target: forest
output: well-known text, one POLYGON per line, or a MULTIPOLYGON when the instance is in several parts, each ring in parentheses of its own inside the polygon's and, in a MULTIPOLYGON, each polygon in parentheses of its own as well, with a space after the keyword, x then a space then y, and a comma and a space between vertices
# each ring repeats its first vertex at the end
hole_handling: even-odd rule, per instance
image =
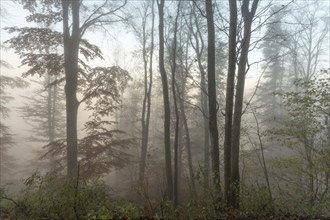
POLYGON ((7 0, 0 3, 1 14, 0 135, 0 219, 184 219, 330 219, 330 1, 311 0, 97 0, 7 0))

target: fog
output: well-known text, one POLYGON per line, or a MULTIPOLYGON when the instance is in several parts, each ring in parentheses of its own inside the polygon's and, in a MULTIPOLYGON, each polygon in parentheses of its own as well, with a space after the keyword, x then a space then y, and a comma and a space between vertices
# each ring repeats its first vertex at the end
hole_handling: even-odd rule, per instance
MULTIPOLYGON (((207 1, 138 1, 63 1, 62 3, 49 1, 1 1, 1 103, 0 208, 6 211, 0 218, 10 216, 40 218, 29 200, 37 193, 41 205, 43 197, 65 189, 66 180, 76 180, 75 191, 81 187, 94 193, 114 196, 127 213, 118 212, 119 217, 135 218, 145 215, 170 219, 211 218, 231 210, 301 214, 330 216, 330 210, 330 51, 329 47, 330 1, 223 1, 213 0, 210 6, 207 1), (170 207, 177 211, 182 208, 184 214, 171 214, 170 207), (21 207, 30 207, 29 215, 21 207), (55 190, 48 193, 47 186, 55 190), (198 214, 199 209, 208 210, 198 214)), ((46 214, 50 218, 93 219, 88 206, 80 206, 87 212, 78 217, 76 198, 84 199, 75 194, 73 209, 67 213, 54 206, 59 214, 46 214)), ((112 211, 104 219, 116 218, 112 211)), ((102 214, 98 206, 95 220, 102 214)), ((60 203, 66 197, 55 197, 60 203)))

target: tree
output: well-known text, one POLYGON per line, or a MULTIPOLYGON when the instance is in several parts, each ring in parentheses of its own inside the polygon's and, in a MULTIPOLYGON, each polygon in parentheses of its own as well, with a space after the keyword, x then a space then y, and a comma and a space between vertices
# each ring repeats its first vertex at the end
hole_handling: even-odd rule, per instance
POLYGON ((262 113, 264 118, 268 121, 276 121, 279 117, 283 116, 283 108, 281 108, 281 100, 278 94, 282 92, 285 88, 284 79, 284 53, 286 52, 284 46, 287 36, 287 35, 283 29, 282 21, 285 14, 282 6, 273 6, 271 9, 269 22, 267 25, 267 31, 264 38, 261 46, 263 47, 263 54, 264 58, 268 61, 265 65, 265 73, 262 77, 265 79, 259 88, 258 93, 258 99, 262 104, 262 109, 264 109, 262 113))
POLYGON ((78 66, 79 46, 81 38, 80 21, 80 3, 77 1, 66 1, 62 0, 63 20, 63 37, 64 59, 64 69, 66 82, 65 86, 66 102, 66 121, 67 127, 66 131, 67 141, 67 162, 68 176, 72 177, 77 175, 78 171, 77 140, 77 119, 79 103, 77 97, 78 75, 78 66), (71 26, 69 23, 70 19, 72 22, 71 26), (71 16, 70 13, 70 5, 71 7, 71 16), (70 25, 72 28, 70 31, 70 25))
POLYGON ((132 26, 136 35, 141 42, 142 46, 142 53, 144 76, 144 90, 142 107, 141 126, 142 129, 141 134, 141 149, 139 167, 139 181, 140 187, 144 187, 145 171, 146 167, 149 138, 150 117, 151 111, 151 98, 153 78, 153 64, 154 42, 154 26, 155 18, 154 5, 155 1, 153 0, 151 4, 149 3, 143 4, 143 11, 138 11, 142 17, 141 23, 142 25, 142 32, 139 30, 140 24, 133 23, 132 26), (152 29, 148 30, 148 19, 151 12, 151 28, 152 29), (150 38, 147 37, 151 34, 150 38), (150 42, 147 41, 150 40, 150 42))
POLYGON ((329 166, 329 121, 330 113, 329 104, 329 91, 330 83, 329 70, 323 70, 321 76, 307 81, 303 79, 296 81, 295 84, 297 91, 283 93, 283 102, 285 107, 288 112, 289 117, 281 122, 281 127, 270 129, 266 132, 271 138, 289 148, 295 153, 291 155, 287 161, 283 160, 281 161, 284 165, 291 161, 291 168, 296 171, 296 178, 301 178, 301 184, 299 189, 302 193, 304 201, 307 200, 309 205, 314 206, 317 201, 321 201, 328 192, 329 188, 330 167, 329 166))
MULTIPOLYGON (((30 141, 43 143, 43 145, 51 143, 58 139, 62 139, 66 133, 63 129, 65 126, 65 119, 63 115, 65 109, 64 100, 64 94, 61 90, 60 86, 57 81, 58 76, 53 76, 46 74, 43 77, 42 81, 32 81, 36 84, 41 87, 34 90, 34 96, 23 96, 26 100, 25 104, 20 109, 22 116, 29 125, 31 125, 31 131, 33 131, 33 135, 29 139, 30 141)), ((54 158, 49 157, 48 165, 48 169, 53 170, 56 166, 54 163, 54 158)), ((46 152, 43 150, 41 153, 43 156, 46 152)), ((40 155, 38 155, 38 159, 40 159, 40 155)))
POLYGON ((206 75, 205 68, 203 64, 205 55, 205 47, 204 38, 202 34, 203 31, 202 26, 201 19, 198 19, 196 11, 196 7, 194 4, 190 18, 189 24, 192 30, 191 37, 194 37, 191 40, 191 44, 196 54, 196 58, 200 75, 200 95, 201 109, 203 117, 203 128, 204 135, 203 139, 204 139, 203 143, 204 147, 204 187, 207 188, 209 187, 209 183, 210 163, 209 165, 210 157, 210 138, 208 122, 209 118, 208 107, 207 81, 206 75), (194 31, 194 27, 196 27, 196 31, 194 31), (194 38, 194 43, 193 41, 194 38))
MULTIPOLYGON (((229 191, 226 200, 227 206, 237 209, 239 208, 239 178, 240 180, 239 171, 239 149, 240 145, 241 123, 242 112, 246 70, 251 36, 251 30, 253 19, 257 9, 259 1, 254 0, 250 8, 250 0, 243 0, 241 10, 244 23, 243 38, 241 39, 240 52, 238 64, 237 79, 236 85, 235 102, 234 99, 234 95, 232 86, 234 86, 233 76, 235 69, 234 64, 236 60, 235 52, 230 51, 229 55, 231 60, 228 61, 228 72, 227 85, 226 108, 226 120, 225 149, 227 154, 230 147, 230 161, 228 161, 229 157, 225 154, 225 172, 227 172, 225 175, 225 184, 229 191), (228 171, 230 170, 230 180, 228 183, 228 171), (233 114, 232 119, 229 118, 233 110, 233 114), (232 121, 232 125, 230 125, 231 119, 232 121)), ((236 25, 237 6, 235 3, 230 3, 231 19, 231 25, 236 25)), ((230 42, 231 47, 228 49, 232 50, 235 42, 233 38, 230 42)), ((236 33, 236 28, 230 28, 230 34, 236 33)), ((231 35, 232 38, 235 36, 231 35)))
POLYGON ((170 111, 169 93, 167 75, 165 68, 164 55, 164 8, 165 0, 158 1, 159 27, 159 65, 162 83, 163 94, 164 110, 164 139, 165 157, 165 161, 167 188, 167 196, 171 201, 173 198, 173 180, 171 160, 171 155, 170 132, 170 118, 171 120, 170 111))
POLYGON ((14 145, 13 135, 10 130, 10 128, 2 121, 9 117, 10 110, 7 105, 14 97, 10 96, 6 90, 9 88, 22 88, 27 87, 28 84, 20 78, 16 77, 15 78, 3 75, 0 75, 0 96, 1 94, 0 103, 0 120, 1 118, 0 125, 0 160, 1 158, 0 166, 1 182, 10 176, 12 169, 14 165, 14 157, 8 153, 9 148, 14 145))
POLYGON ((208 81, 208 92, 209 114, 209 126, 211 142, 211 154, 213 182, 216 191, 216 195, 219 199, 216 200, 216 206, 218 211, 220 203, 221 193, 220 177, 219 144, 218 130, 217 121, 217 100, 216 89, 215 66, 215 35, 214 24, 213 11, 212 0, 206 0, 205 4, 207 19, 208 41, 208 51, 207 55, 208 59, 207 63, 208 65, 207 69, 208 71, 207 75, 208 81))
POLYGON ((172 65, 171 71, 172 91, 174 107, 175 115, 175 129, 174 150, 174 198, 174 202, 175 208, 178 204, 178 174, 179 170, 178 163, 178 151, 179 145, 178 141, 179 131, 180 116, 179 111, 177 97, 176 81, 177 67, 177 43, 178 21, 181 4, 180 0, 177 7, 177 11, 174 24, 174 28, 173 32, 174 32, 172 48, 172 52, 171 57, 172 55, 171 67, 172 65))
POLYGON ((286 45, 289 50, 291 55, 292 63, 291 69, 294 74, 294 80, 300 79, 309 80, 313 78, 317 72, 320 67, 320 60, 322 56, 324 45, 325 40, 329 33, 329 26, 326 20, 328 15, 327 7, 318 1, 312 1, 305 5, 297 5, 300 9, 296 11, 300 14, 293 13, 292 18, 297 24, 295 26, 295 33, 288 35, 288 41, 286 45), (301 20, 301 16, 302 13, 306 15, 301 20))
MULTIPOLYGON (((101 51, 94 45, 83 39, 85 32, 94 25, 106 25, 112 23, 111 16, 125 5, 126 1, 119 6, 105 0, 102 5, 91 5, 92 11, 81 24, 80 11, 86 9, 80 1, 68 1, 62 0, 61 2, 55 1, 43 1, 39 2, 35 1, 18 1, 27 9, 32 13, 27 19, 29 21, 46 23, 47 24, 55 24, 62 21, 63 28, 63 32, 53 32, 46 28, 42 29, 25 29, 25 31, 38 34, 39 40, 43 40, 44 44, 42 49, 49 46, 56 47, 63 44, 63 57, 53 53, 46 56, 34 55, 35 46, 31 45, 26 45, 31 42, 16 42, 16 49, 20 54, 19 47, 27 47, 33 51, 29 56, 25 54, 24 64, 31 62, 35 67, 29 70, 31 75, 37 73, 42 74, 43 69, 40 67, 45 67, 57 73, 64 66, 66 102, 66 109, 67 161, 67 172, 68 176, 73 177, 77 175, 78 168, 77 153, 78 136, 77 135, 77 117, 79 104, 82 102, 77 100, 78 83, 78 79, 80 71, 80 65, 87 68, 79 57, 79 53, 85 56, 86 59, 102 58, 101 51), (40 63, 40 57, 47 59, 40 63), (52 60, 48 58, 57 58, 52 60)), ((84 101, 96 94, 89 94, 81 100, 84 101)), ((10 30, 15 32, 15 27, 10 30)), ((107 72, 102 69, 101 72, 107 72)), ((40 42, 35 45, 40 45, 40 42)), ((13 40, 11 43, 15 43, 13 40)))
POLYGON ((229 40, 228 69, 226 87, 226 96, 225 119, 225 128, 224 151, 224 194, 227 207, 231 204, 229 202, 230 200, 230 183, 231 161, 232 135, 232 122, 233 112, 234 90, 235 81, 236 63, 236 47, 237 25, 237 6, 236 1, 229 0, 230 12, 230 23, 229 36, 229 40))

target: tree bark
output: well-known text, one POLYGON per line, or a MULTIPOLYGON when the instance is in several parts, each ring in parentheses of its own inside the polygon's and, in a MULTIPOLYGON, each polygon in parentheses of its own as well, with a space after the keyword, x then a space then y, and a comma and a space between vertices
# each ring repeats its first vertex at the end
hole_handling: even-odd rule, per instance
POLYGON ((230 182, 231 160, 231 155, 232 133, 232 122, 233 112, 234 90, 235 82, 236 60, 236 47, 237 25, 237 5, 236 0, 229 0, 230 12, 230 20, 229 39, 229 43, 228 66, 226 94, 225 121, 225 126, 224 149, 224 192, 225 200, 228 207, 229 203, 230 193, 229 187, 230 189, 230 182))
POLYGON ((73 1, 68 1, 62 0, 63 14, 63 30, 64 52, 64 65, 66 81, 65 89, 66 97, 66 104, 67 126, 67 173, 69 177, 75 177, 78 171, 77 152, 77 120, 78 106, 79 106, 76 94, 77 90, 78 72, 78 58, 80 38, 79 21, 79 9, 80 5, 79 1, 71 0, 73 1), (70 36, 69 17, 69 7, 71 3, 72 31, 70 36))
POLYGON ((240 186, 239 165, 239 156, 240 138, 241 120, 242 114, 244 93, 245 81, 246 70, 251 34, 251 29, 252 21, 258 5, 259 0, 254 0, 251 9, 251 13, 249 10, 249 4, 250 0, 243 0, 242 6, 241 8, 244 21, 244 30, 242 42, 241 51, 238 68, 236 90, 235 106, 234 111, 232 138, 231 159, 231 171, 230 194, 230 205, 232 208, 239 209, 239 191, 240 186))
MULTIPOLYGON (((217 124, 217 108, 216 91, 215 68, 215 35, 214 24, 212 0, 205 0, 206 8, 207 19, 208 39, 208 87, 209 109, 209 127, 211 139, 212 166, 213 182, 215 189, 217 198, 221 198, 220 172, 219 149, 218 129, 217 124)), ((219 212, 220 200, 216 199, 215 203, 219 212)))
POLYGON ((151 37, 149 63, 149 84, 148 81, 148 72, 147 65, 148 61, 146 51, 147 50, 146 45, 146 22, 144 22, 143 27, 143 50, 144 64, 145 80, 144 78, 145 84, 145 91, 142 110, 142 117, 141 121, 142 127, 142 136, 141 151, 141 155, 139 167, 139 178, 140 186, 142 187, 144 183, 145 171, 147 155, 149 132, 150 117, 151 109, 151 93, 152 89, 153 67, 153 63, 152 58, 153 60, 154 37, 154 16, 155 18, 154 9, 154 0, 153 0, 152 5, 152 18, 151 37))
POLYGON ((158 2, 159 16, 159 65, 162 83, 163 92, 164 112, 164 137, 165 159, 166 178, 167 184, 167 195, 168 199, 173 200, 173 178, 172 173, 171 156, 170 133, 170 112, 169 93, 167 75, 165 68, 164 61, 164 4, 165 0, 161 0, 158 2))
POLYGON ((175 115, 175 129, 174 150, 174 190, 174 206, 177 207, 179 199, 178 196, 179 196, 178 191, 178 174, 179 170, 178 165, 178 142, 179 128, 180 118, 178 104, 177 100, 176 81, 176 70, 177 62, 176 64, 177 48, 177 35, 178 23, 179 13, 181 4, 180 0, 177 7, 177 12, 175 20, 174 28, 173 32, 174 32, 173 40, 172 53, 172 67, 171 71, 172 75, 172 91, 174 107, 175 115))

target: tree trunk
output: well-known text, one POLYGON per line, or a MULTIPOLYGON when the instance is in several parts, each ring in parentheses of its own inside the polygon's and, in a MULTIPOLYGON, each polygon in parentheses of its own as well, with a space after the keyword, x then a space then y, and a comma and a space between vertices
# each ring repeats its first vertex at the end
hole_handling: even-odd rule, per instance
POLYGON ((178 146, 179 125, 180 119, 178 105, 177 101, 176 82, 176 70, 177 62, 176 64, 177 48, 177 35, 178 23, 179 13, 181 4, 180 0, 177 7, 177 12, 175 20, 174 28, 173 32, 174 32, 173 40, 172 53, 172 68, 171 72, 172 84, 172 91, 174 107, 175 115, 175 129, 174 150, 174 206, 177 207, 179 199, 178 196, 178 170, 179 172, 178 165, 178 146))
POLYGON ((141 155, 139 167, 139 181, 141 188, 144 183, 145 170, 146 164, 149 133, 150 116, 151 110, 151 99, 152 83, 153 67, 152 62, 153 57, 154 37, 154 16, 155 18, 154 9, 154 0, 153 0, 152 5, 152 16, 151 39, 150 51, 149 62, 149 85, 148 82, 148 72, 147 65, 148 61, 146 51, 147 50, 146 45, 146 21, 143 25, 143 55, 144 59, 145 83, 145 91, 142 110, 142 117, 141 121, 142 125, 142 134, 141 155))
POLYGON ((231 160, 231 156, 232 134, 232 122, 233 112, 234 90, 235 79, 236 63, 236 47, 237 25, 237 7, 236 0, 229 0, 230 12, 230 20, 229 39, 229 43, 228 66, 227 80, 226 95, 225 120, 225 126, 224 149, 224 194, 227 207, 229 204, 230 193, 229 187, 230 189, 230 182, 231 160))
POLYGON ((69 177, 75 177, 78 171, 77 152, 77 120, 78 106, 79 106, 76 94, 77 90, 78 68, 78 58, 80 37, 79 22, 79 9, 80 5, 79 1, 71 0, 73 1, 68 1, 62 0, 63 14, 63 29, 64 51, 64 63, 66 82, 65 88, 66 98, 67 131, 67 172, 69 177), (69 19, 69 7, 71 3, 72 19, 69 19), (70 33, 69 20, 72 20, 72 32, 70 36, 70 33))
POLYGON ((216 91, 215 68, 215 35, 213 15, 212 0, 205 0, 206 8, 207 19, 208 39, 208 86, 209 108, 209 127, 211 139, 212 167, 213 181, 216 193, 218 199, 215 201, 216 211, 219 211, 220 202, 221 194, 220 176, 219 145, 218 133, 217 120, 217 108, 216 91))
POLYGON ((158 4, 159 14, 159 65, 162 83, 163 92, 164 112, 164 136, 165 158, 166 179, 167 183, 167 196, 171 201, 173 198, 173 181, 172 172, 171 157, 170 134, 170 112, 169 93, 167 75, 164 64, 164 4, 165 0, 161 0, 158 4))
POLYGON ((247 61, 250 43, 251 33, 251 29, 252 21, 258 5, 259 0, 254 0, 251 9, 251 13, 249 10, 249 0, 243 0, 242 8, 241 8, 244 21, 244 31, 243 35, 241 51, 238 68, 236 89, 235 108, 234 112, 232 137, 231 160, 231 171, 230 194, 230 205, 232 208, 239 209, 239 186, 240 188, 239 180, 239 157, 240 137, 241 121, 243 105, 244 92, 247 61))

